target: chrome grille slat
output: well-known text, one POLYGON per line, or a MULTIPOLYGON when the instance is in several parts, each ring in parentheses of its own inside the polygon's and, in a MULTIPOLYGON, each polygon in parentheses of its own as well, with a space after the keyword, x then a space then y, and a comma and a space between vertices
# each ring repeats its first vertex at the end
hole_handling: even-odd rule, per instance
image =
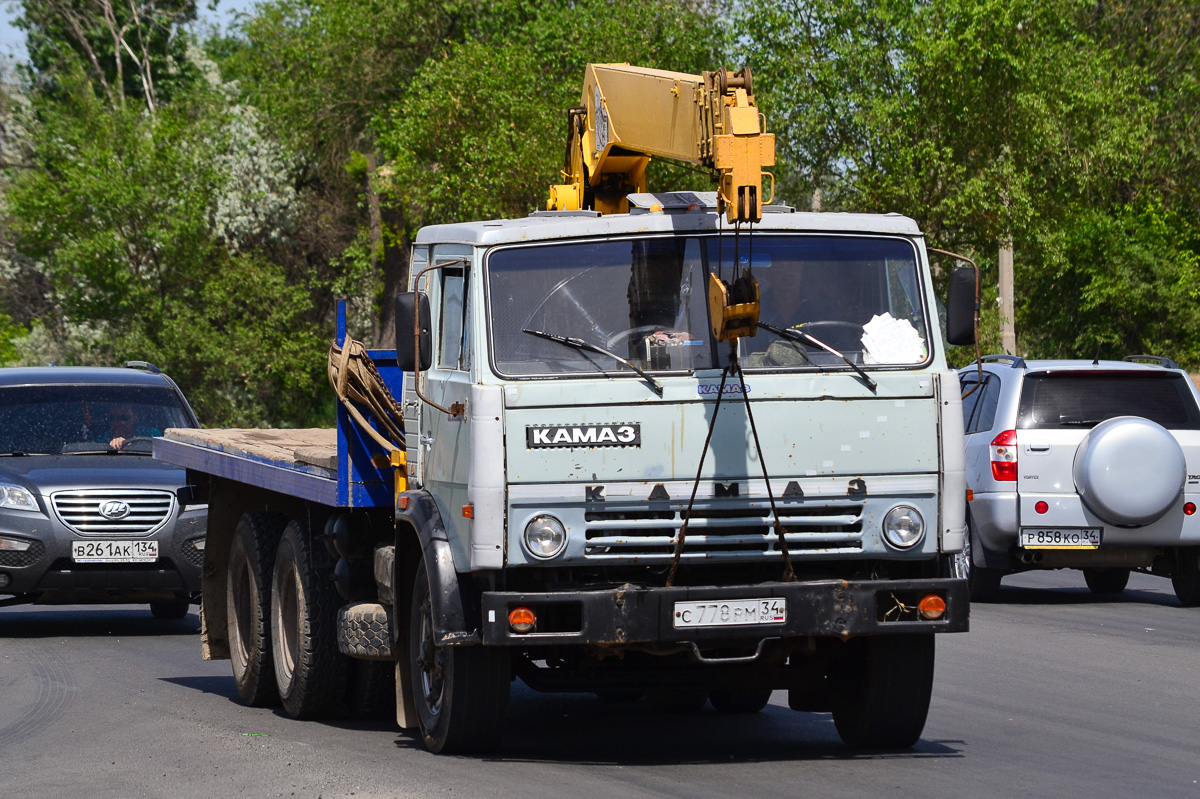
MULTIPOLYGON (((741 518, 692 518, 689 522, 689 530, 712 528, 725 528, 768 525, 774 526, 774 517, 750 516, 741 518)), ((588 530, 643 528, 642 527, 663 527, 663 519, 646 519, 645 520, 597 521, 588 523, 588 530)), ((853 525, 860 520, 858 515, 820 516, 820 527, 853 525)), ((781 516, 781 523, 790 530, 804 526, 813 526, 814 518, 806 516, 781 516)))
MULTIPOLYGON (((682 522, 682 512, 644 509, 603 511, 588 511, 585 523, 585 556, 590 560, 641 562, 665 562, 671 559, 682 522)), ((769 507, 708 507, 695 508, 688 523, 688 533, 681 556, 684 560, 709 559, 777 558, 782 557, 774 517, 769 507)), ((793 557, 809 554, 861 553, 863 546, 862 520, 863 502, 841 502, 782 507, 779 519, 786 531, 785 539, 793 557)))
POLYGON ((120 488, 122 489, 83 489, 57 492, 51 495, 51 503, 60 521, 70 529, 80 534, 108 537, 123 536, 148 536, 162 527, 173 516, 176 500, 174 493, 166 490, 120 488), (99 512, 101 504, 117 499, 128 506, 129 514, 119 519, 108 519, 99 512))

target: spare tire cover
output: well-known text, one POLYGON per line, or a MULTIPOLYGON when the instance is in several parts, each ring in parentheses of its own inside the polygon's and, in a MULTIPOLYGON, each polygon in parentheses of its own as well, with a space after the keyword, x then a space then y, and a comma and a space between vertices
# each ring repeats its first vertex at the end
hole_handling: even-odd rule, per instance
POLYGON ((1077 449, 1073 467, 1073 476, 1077 492, 1088 509, 1105 521, 1118 526, 1142 526, 1157 520, 1179 499, 1185 482, 1186 464, 1182 449, 1172 434, 1159 424, 1139 417, 1123 416, 1104 421, 1094 427, 1077 449))

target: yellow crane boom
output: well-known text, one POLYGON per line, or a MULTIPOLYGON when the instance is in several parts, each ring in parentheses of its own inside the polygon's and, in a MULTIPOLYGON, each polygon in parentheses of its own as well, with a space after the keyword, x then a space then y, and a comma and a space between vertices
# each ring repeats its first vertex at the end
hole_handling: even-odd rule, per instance
POLYGON ((774 178, 765 168, 775 165, 774 135, 763 132, 763 123, 752 93, 751 75, 748 67, 731 74, 723 68, 697 75, 618 64, 589 64, 586 70, 581 105, 568 110, 568 137, 563 184, 551 185, 548 210, 594 209, 603 213, 628 212, 627 194, 646 191, 646 165, 655 156, 707 166, 718 174, 718 207, 731 223, 760 221, 762 206, 773 200, 774 178), (764 198, 763 175, 770 177, 770 191, 764 198))

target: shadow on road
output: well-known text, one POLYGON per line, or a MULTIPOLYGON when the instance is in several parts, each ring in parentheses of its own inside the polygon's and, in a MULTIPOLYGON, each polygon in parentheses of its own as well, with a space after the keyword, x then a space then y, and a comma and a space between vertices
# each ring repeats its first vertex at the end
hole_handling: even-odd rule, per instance
POLYGON ((162 681, 208 694, 226 697, 241 704, 235 683, 232 675, 220 676, 199 675, 182 677, 158 678, 162 681))
POLYGON ((157 619, 151 616, 148 606, 108 606, 97 608, 85 608, 55 609, 44 605, 35 611, 27 606, 16 606, 9 608, 0 608, 0 638, 103 637, 140 637, 197 635, 200 630, 199 618, 195 610, 182 619, 174 620, 157 619))
MULTIPOLYGON (((962 742, 922 740, 912 749, 865 752, 848 749, 840 742, 829 714, 800 713, 772 704, 758 714, 724 714, 708 709, 696 713, 679 715, 657 712, 644 703, 605 702, 589 694, 537 694, 515 683, 503 741, 498 751, 477 759, 488 761, 541 763, 550 762, 597 765, 641 765, 746 763, 815 760, 863 760, 945 758, 963 758, 962 742)), ((396 740, 397 749, 421 749, 423 745, 415 731, 405 731, 396 740)))
POLYGON ((1093 593, 1087 587, 1040 587, 1002 586, 997 602, 987 604, 1006 604, 1036 606, 1069 605, 1113 605, 1150 604, 1168 607, 1182 607, 1178 599, 1172 594, 1149 590, 1129 589, 1115 595, 1101 595, 1093 593))

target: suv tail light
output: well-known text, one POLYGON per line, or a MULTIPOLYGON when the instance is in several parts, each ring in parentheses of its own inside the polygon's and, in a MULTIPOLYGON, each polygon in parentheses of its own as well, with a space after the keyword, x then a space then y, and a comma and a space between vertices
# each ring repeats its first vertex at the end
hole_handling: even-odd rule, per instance
POLYGON ((992 441, 990 446, 991 466, 993 477, 996 481, 1017 481, 1017 469, 1016 430, 1006 430, 997 435, 992 441))

